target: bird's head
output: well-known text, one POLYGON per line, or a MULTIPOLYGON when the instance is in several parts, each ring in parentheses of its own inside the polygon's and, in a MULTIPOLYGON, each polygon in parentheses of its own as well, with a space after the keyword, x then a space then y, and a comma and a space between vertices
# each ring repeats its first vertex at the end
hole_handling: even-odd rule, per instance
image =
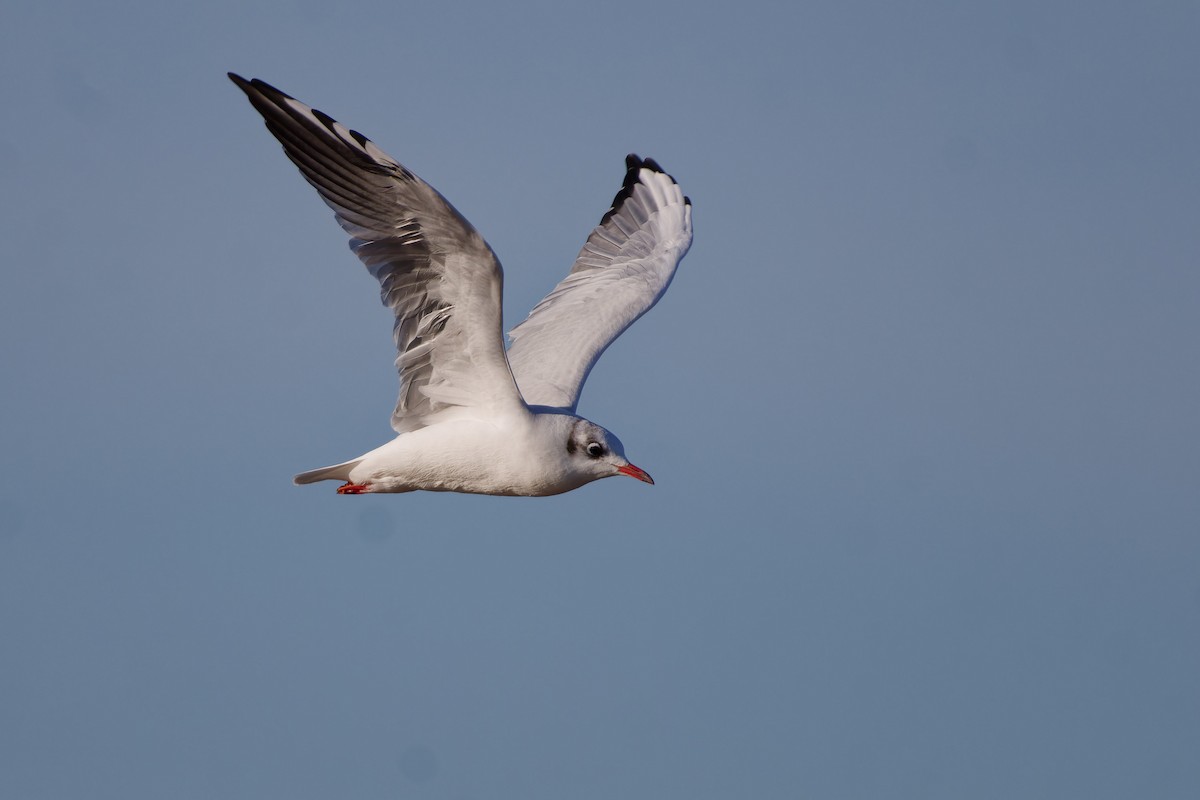
POLYGON ((618 475, 626 475, 651 484, 655 482, 645 471, 629 462, 624 453, 623 445, 616 436, 602 427, 583 418, 574 418, 574 423, 570 428, 564 445, 572 470, 587 476, 588 481, 618 475))

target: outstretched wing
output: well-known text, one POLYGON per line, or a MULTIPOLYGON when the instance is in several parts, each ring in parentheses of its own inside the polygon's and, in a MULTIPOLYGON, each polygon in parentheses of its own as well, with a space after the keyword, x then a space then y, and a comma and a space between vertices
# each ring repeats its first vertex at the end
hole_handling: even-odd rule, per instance
POLYGON ((532 310, 527 319, 510 331, 508 361, 526 403, 575 411, 585 379, 605 348, 663 296, 680 262, 692 243, 691 205, 672 178, 655 161, 630 154, 626 159, 627 170, 624 182, 611 207, 589 237, 568 275, 532 310))
POLYGON ((381 284, 381 301, 393 311, 400 393, 392 419, 392 428, 401 433, 426 426, 434 416, 456 408, 469 410, 474 415, 500 414, 524 407, 504 355, 501 322, 502 271, 493 251, 475 229, 439 193, 361 135, 260 80, 247 81, 231 72, 229 76, 247 95, 287 154, 335 213, 337 221, 351 237, 350 246, 381 284))

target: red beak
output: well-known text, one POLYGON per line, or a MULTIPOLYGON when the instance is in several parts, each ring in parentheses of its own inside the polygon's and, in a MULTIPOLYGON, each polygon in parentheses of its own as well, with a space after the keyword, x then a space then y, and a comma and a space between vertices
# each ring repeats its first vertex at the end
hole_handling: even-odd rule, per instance
POLYGON ((640 468, 632 464, 627 464, 618 468, 618 472, 629 476, 653 485, 654 481, 649 474, 640 468))

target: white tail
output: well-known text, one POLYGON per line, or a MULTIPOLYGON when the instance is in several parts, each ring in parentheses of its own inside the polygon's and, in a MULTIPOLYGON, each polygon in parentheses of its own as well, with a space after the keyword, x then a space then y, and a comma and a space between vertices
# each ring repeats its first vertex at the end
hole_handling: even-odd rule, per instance
POLYGON ((354 460, 301 473, 292 478, 295 485, 309 484, 325 480, 335 480, 348 481, 350 472, 363 459, 359 458, 354 460))

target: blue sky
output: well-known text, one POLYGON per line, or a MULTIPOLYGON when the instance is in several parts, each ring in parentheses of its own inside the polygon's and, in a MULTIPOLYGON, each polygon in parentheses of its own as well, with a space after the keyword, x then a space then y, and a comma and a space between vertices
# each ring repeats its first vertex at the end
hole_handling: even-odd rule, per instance
POLYGON ((1200 414, 1200 225, 1199 9, 1192 3, 885 3, 333 4, 38 3, 0 12, 1 133, 0 420, 0 794, 6 797, 819 798, 1195 797, 1200 784, 1200 414), (489 240, 506 268, 506 319, 513 324, 561 277, 621 182, 625 152, 656 157, 694 200, 695 243, 664 301, 608 350, 589 380, 579 410, 617 434, 658 485, 611 479, 547 500, 428 495, 336 497, 332 485, 292 487, 292 473, 354 456, 386 440, 395 387, 388 314, 331 217, 224 73, 263 78, 364 133, 443 192, 489 240))

